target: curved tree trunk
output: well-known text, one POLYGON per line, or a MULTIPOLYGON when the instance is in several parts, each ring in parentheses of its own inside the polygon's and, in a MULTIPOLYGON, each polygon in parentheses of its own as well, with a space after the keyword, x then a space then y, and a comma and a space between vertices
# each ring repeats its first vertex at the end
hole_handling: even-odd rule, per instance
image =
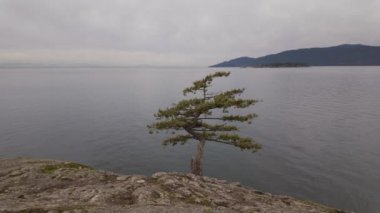
POLYGON ((203 156, 204 152, 205 140, 203 139, 198 142, 198 143, 196 156, 192 158, 191 163, 191 172, 196 175, 202 176, 203 174, 203 156))

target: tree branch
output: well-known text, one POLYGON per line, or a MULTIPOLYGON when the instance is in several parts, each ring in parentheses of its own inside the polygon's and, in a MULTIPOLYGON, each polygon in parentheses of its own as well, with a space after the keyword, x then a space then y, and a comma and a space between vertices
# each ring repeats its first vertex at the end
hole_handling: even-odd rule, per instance
POLYGON ((200 120, 223 120, 223 118, 207 117, 202 117, 204 118, 197 118, 200 120))
POLYGON ((221 143, 231 145, 233 145, 233 143, 231 142, 219 140, 215 139, 207 138, 204 140, 209 141, 213 141, 214 142, 221 143))

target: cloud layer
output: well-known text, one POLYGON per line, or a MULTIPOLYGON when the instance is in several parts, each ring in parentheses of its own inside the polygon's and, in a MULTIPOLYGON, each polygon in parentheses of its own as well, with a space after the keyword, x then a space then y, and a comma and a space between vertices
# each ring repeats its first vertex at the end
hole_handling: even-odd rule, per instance
POLYGON ((38 0, 28 1, 0 0, 0 64, 15 63, 68 64, 125 65, 206 66, 223 60, 245 55, 254 57, 289 49, 305 47, 337 45, 343 43, 361 43, 380 46, 380 1, 376 0, 308 0, 289 0, 285 1, 275 0, 209 0, 205 1, 197 0, 188 1, 160 0, 38 0))

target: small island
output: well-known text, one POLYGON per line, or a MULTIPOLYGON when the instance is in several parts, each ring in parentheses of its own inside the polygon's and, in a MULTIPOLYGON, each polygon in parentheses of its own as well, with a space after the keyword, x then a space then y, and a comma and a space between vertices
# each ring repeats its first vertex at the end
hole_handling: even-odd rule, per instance
POLYGON ((347 212, 309 201, 297 199, 287 196, 276 195, 241 186, 239 182, 230 182, 213 178, 191 174, 158 172, 151 176, 133 175, 122 175, 106 171, 99 171, 87 166, 76 163, 51 160, 44 160, 21 158, 14 159, 0 159, 0 212, 13 213, 80 213, 103 212, 240 212, 280 212, 284 213, 309 212, 343 213, 347 212))

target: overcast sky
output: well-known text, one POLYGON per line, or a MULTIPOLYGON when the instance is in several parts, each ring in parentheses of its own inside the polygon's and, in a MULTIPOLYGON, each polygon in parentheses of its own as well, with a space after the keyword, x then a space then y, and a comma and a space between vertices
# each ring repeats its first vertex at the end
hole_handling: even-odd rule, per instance
POLYGON ((206 66, 222 61, 242 56, 256 57, 289 49, 294 49, 306 47, 329 46, 345 43, 360 43, 380 46, 380 0, 178 0, 0 0, 0 64, 20 63, 67 64, 120 65, 206 66))

